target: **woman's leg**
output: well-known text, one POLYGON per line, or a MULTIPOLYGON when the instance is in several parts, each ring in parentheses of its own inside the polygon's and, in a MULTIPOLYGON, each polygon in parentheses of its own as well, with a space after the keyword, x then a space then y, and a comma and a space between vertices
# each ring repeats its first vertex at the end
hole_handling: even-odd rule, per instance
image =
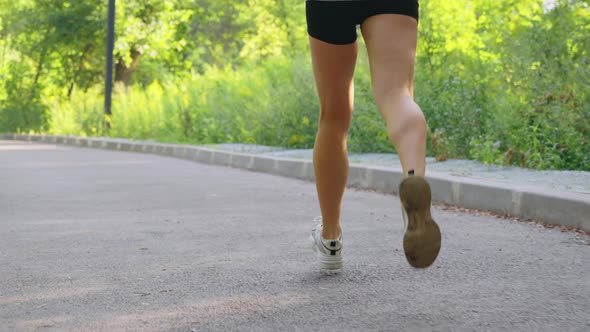
POLYGON ((410 16, 391 14, 371 16, 362 23, 362 31, 368 51, 374 95, 377 106, 386 123, 389 138, 400 158, 404 174, 407 175, 410 170, 414 170, 416 175, 425 176, 425 157, 427 130, 426 123, 423 113, 413 99, 413 81, 418 22, 410 16))
POLYGON ((353 106, 353 77, 357 54, 357 43, 342 45, 335 45, 310 37, 310 44, 315 80, 320 102, 320 117, 313 156, 316 185, 323 222, 322 238, 327 239, 338 239, 341 233, 340 224, 340 209, 348 174, 348 162, 346 142, 347 134, 351 121, 353 106))
POLYGON ((383 14, 370 17, 363 22, 362 29, 367 46, 371 70, 372 83, 376 102, 379 110, 386 122, 389 138, 399 155, 405 178, 399 186, 400 200, 408 222, 403 242, 405 256, 411 265, 418 268, 428 267, 435 261, 441 246, 441 234, 438 226, 431 216, 431 191, 428 182, 424 180, 426 139, 427 128, 424 116, 417 104, 413 100, 413 79, 417 33, 417 20, 409 16, 393 14, 383 14))

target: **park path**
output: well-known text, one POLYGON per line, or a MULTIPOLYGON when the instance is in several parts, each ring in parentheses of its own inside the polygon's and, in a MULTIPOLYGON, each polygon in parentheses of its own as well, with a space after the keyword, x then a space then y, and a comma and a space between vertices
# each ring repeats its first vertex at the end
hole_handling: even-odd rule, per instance
POLYGON ((338 275, 328 276, 318 273, 307 239, 314 217, 319 214, 313 183, 152 155, 0 140, 0 331, 119 331, 326 330, 451 331, 586 331, 590 329, 590 238, 586 235, 488 216, 437 208, 432 211, 443 232, 443 246, 438 261, 428 270, 414 270, 407 265, 401 248, 402 222, 397 197, 376 193, 351 190, 346 192, 343 210, 345 269, 338 275))

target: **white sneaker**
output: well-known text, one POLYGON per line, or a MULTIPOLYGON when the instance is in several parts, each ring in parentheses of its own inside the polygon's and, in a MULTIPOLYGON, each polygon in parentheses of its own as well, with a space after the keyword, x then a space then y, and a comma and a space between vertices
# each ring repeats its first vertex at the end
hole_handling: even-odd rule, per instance
POLYGON ((338 270, 342 268, 342 234, 338 240, 327 240, 322 238, 322 221, 321 217, 315 218, 316 225, 312 230, 310 238, 313 250, 316 252, 320 263, 320 270, 338 270))

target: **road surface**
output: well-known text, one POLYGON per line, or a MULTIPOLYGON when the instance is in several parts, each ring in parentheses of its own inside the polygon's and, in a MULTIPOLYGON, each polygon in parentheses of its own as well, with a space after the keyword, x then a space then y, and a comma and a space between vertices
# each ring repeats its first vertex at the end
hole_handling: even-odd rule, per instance
POLYGON ((345 268, 338 276, 320 274, 306 239, 319 212, 314 184, 293 179, 151 155, 0 140, 0 331, 274 331, 278 330, 317 331, 586 331, 590 330, 590 238, 586 235, 546 228, 533 224, 437 207, 432 211, 442 231, 443 244, 438 261, 429 269, 417 270, 407 266, 402 250, 403 223, 397 197, 376 193, 350 190, 345 193, 343 216, 345 268))

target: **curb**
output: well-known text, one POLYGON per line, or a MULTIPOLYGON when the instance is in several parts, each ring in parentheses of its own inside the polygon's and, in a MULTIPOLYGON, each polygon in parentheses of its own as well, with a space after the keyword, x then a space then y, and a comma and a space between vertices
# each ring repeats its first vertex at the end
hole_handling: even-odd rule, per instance
MULTIPOLYGON (((530 186, 518 186, 486 180, 481 180, 448 175, 429 171, 428 178, 432 191, 432 197, 434 202, 474 209, 533 220, 540 222, 590 231, 590 195, 559 190, 551 190, 530 186)), ((58 144, 131 152, 146 153, 183 159, 207 164, 237 168, 311 181, 315 181, 312 162, 307 160, 272 157, 223 151, 188 145, 165 144, 123 139, 101 138, 90 138, 67 136, 0 134, 0 139, 58 144)), ((396 194, 403 175, 400 169, 351 164, 349 168, 348 187, 375 190, 383 193, 396 194)))

